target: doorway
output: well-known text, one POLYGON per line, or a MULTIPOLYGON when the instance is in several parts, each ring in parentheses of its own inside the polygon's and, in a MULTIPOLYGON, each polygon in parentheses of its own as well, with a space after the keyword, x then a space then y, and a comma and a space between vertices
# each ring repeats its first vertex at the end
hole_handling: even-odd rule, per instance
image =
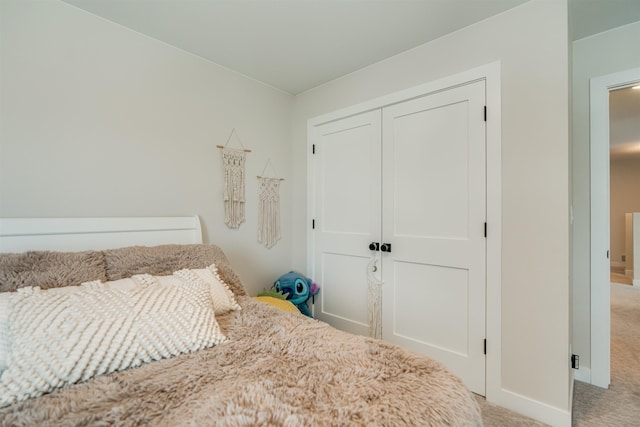
POLYGON ((640 67, 592 79, 590 85, 590 130, 591 138, 590 145, 591 159, 590 163, 591 177, 591 323, 591 384, 608 389, 611 375, 610 330, 611 321, 610 306, 611 302, 610 293, 611 250, 610 245, 610 155, 609 151, 610 129, 609 117, 610 107, 609 97, 611 91, 637 85, 640 80, 640 67))
POLYGON ((611 282, 626 285, 633 285, 635 280, 636 285, 640 286, 640 277, 634 267, 634 261, 639 262, 640 251, 634 251, 634 239, 636 248, 640 243, 640 238, 634 238, 634 212, 636 221, 640 221, 640 84, 633 86, 610 91, 610 221, 610 246, 611 282))

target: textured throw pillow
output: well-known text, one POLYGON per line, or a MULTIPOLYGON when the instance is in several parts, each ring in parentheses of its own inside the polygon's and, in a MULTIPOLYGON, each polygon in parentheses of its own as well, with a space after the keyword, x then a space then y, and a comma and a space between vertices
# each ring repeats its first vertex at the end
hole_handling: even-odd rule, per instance
POLYGON ((213 264, 203 269, 185 269, 177 271, 173 274, 185 280, 192 281, 202 280, 210 286, 211 295, 215 313, 222 314, 229 311, 241 309, 228 285, 223 281, 219 275, 215 264, 213 264))
MULTIPOLYGON (((9 331, 9 314, 13 306, 14 302, 19 295, 17 292, 0 292, 0 376, 7 367, 8 355, 11 350, 11 343, 9 331)), ((135 290, 139 284, 131 279, 122 279, 119 280, 103 283, 105 287, 123 290, 135 290)), ((74 292, 83 288, 76 286, 66 286, 64 287, 53 287, 42 291, 53 294, 58 293, 63 293, 74 292)))
MULTIPOLYGON (((18 292, 2 292, 0 295, 0 375, 6 370, 8 361, 9 354, 11 350, 11 341, 9 315, 15 303, 20 296, 18 292)), ((42 292, 47 292, 53 294, 74 292, 80 288, 77 286, 67 286, 65 287, 56 288, 54 287, 42 292)))
POLYGON ((171 286, 182 281, 193 284, 198 284, 202 285, 202 282, 208 286, 214 311, 217 316, 233 310, 239 310, 241 309, 229 287, 219 276, 215 264, 203 269, 185 269, 179 270, 168 276, 153 276, 146 274, 133 275, 130 279, 123 279, 109 283, 124 282, 128 281, 139 284, 149 284, 157 282, 165 286, 171 286))
POLYGON ((9 321, 9 313, 13 304, 13 300, 16 293, 14 292, 2 292, 0 295, 0 376, 7 367, 8 354, 10 350, 9 321))
POLYGON ((52 292, 30 287, 20 289, 12 301, 13 307, 9 316, 9 331, 11 346, 6 369, 0 378, 0 408, 17 401, 41 395, 64 385, 84 381, 95 376, 133 367, 149 362, 213 346, 225 340, 216 321, 212 306, 209 285, 201 281, 178 280, 170 285, 162 285, 151 275, 134 276, 135 286, 128 282, 116 287, 103 284, 98 281, 85 283, 71 292, 52 292))

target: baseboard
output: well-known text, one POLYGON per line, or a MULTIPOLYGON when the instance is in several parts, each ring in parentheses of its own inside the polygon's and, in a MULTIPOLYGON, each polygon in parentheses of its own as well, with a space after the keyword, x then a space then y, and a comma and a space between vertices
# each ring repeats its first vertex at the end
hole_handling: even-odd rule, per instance
POLYGON ((571 423, 572 425, 573 403, 574 399, 575 381, 575 376, 573 374, 572 377, 574 377, 570 382, 569 401, 569 406, 568 411, 570 415, 571 423))
POLYGON ((583 382, 591 384, 591 375, 590 368, 588 367, 581 367, 577 370, 574 370, 574 379, 583 382))
POLYGON ((554 427, 571 427, 572 421, 571 410, 564 410, 510 391, 503 389, 498 394, 497 399, 487 397, 487 401, 496 404, 505 408, 529 417, 554 427))
POLYGON ((640 287, 640 279, 634 279, 633 282, 632 281, 634 287, 640 287))

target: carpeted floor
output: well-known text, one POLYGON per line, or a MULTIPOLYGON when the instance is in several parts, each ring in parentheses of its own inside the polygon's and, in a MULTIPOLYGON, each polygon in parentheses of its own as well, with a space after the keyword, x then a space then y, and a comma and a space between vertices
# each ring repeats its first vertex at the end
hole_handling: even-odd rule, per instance
POLYGON ((606 390, 584 383, 576 381, 574 391, 573 414, 573 426, 578 427, 605 426, 609 427, 624 426, 640 426, 640 289, 632 286, 613 283, 611 291, 611 383, 610 388, 606 390))
POLYGON ((487 402, 484 397, 475 395, 476 399, 480 406, 485 427, 543 427, 547 425, 519 414, 497 406, 487 402))
MULTIPOLYGON (((613 283, 611 293, 611 385, 607 390, 578 381, 575 382, 573 406, 573 427, 623 427, 640 426, 640 288, 613 283)), ((484 398, 476 396, 482 410, 485 427, 500 427, 523 426, 531 427, 546 426, 544 424, 486 402, 484 398)))

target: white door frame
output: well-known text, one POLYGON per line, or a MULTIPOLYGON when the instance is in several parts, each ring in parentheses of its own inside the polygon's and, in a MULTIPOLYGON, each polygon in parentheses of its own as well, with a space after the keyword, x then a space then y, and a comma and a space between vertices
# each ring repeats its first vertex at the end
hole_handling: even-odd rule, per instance
POLYGON ((640 67, 590 79, 590 168, 591 252, 590 272, 591 294, 591 358, 590 383, 599 387, 608 388, 610 381, 610 264, 609 254, 610 246, 609 135, 609 91, 616 89, 626 87, 640 80, 640 67))
MULTIPOLYGON (((478 67, 434 81, 313 118, 308 120, 307 151, 308 178, 307 187, 307 201, 308 223, 311 224, 315 210, 315 176, 312 150, 313 136, 311 129, 315 126, 367 111, 383 107, 479 80, 486 80, 486 102, 487 108, 486 147, 487 177, 486 186, 488 230, 486 260, 486 330, 487 346, 486 369, 486 400, 514 408, 522 405, 520 399, 505 391, 502 384, 501 357, 502 349, 501 342, 502 334, 501 319, 502 261, 502 200, 501 79, 501 63, 497 61, 492 63, 478 67)), ((314 245, 314 232, 309 226, 307 234, 307 270, 313 273, 314 245)))

